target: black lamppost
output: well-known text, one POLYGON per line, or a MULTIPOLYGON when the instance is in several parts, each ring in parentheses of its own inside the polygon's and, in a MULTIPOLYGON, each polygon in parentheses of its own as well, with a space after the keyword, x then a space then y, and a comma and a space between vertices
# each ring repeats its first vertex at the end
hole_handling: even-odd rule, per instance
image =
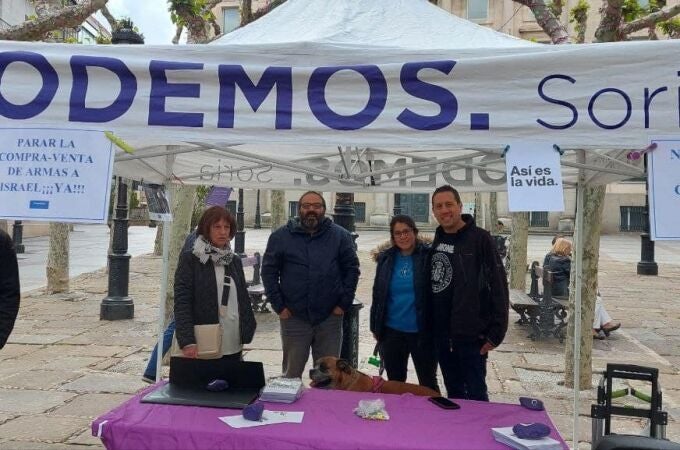
POLYGON ((255 220, 254 221, 254 229, 261 229, 261 223, 260 202, 260 189, 257 189, 256 198, 255 220))
POLYGON ((640 236, 641 240, 641 259, 637 264, 637 274, 642 275, 658 275, 658 266, 654 259, 655 258, 654 251, 655 251, 654 242, 650 238, 649 232, 650 228, 649 221, 648 185, 647 159, 648 155, 646 152, 644 155, 645 181, 645 206, 643 214, 643 232, 640 236))
MULTIPOLYGON (((109 261, 108 286, 108 295, 102 301, 100 305, 100 320, 119 320, 132 319, 134 315, 134 303, 132 298, 128 296, 129 278, 129 264, 131 256, 127 253, 128 249, 128 206, 127 185, 119 176, 118 181, 117 201, 113 229, 112 247, 111 252, 108 256, 109 261)), ((120 20, 120 27, 112 32, 111 44, 144 44, 144 38, 136 32, 130 20, 120 20)))
POLYGON ((237 231, 235 234, 235 245, 234 250, 236 254, 242 257, 245 256, 244 246, 245 244, 244 218, 243 199, 244 194, 242 188, 238 188, 238 204, 236 217, 237 223, 237 231))
POLYGON ((12 230, 12 237, 15 250, 17 254, 21 254, 25 252, 25 247, 22 242, 23 238, 23 225, 22 221, 18 220, 14 222, 12 230))
MULTIPOLYGON (((349 311, 346 312, 343 318, 343 336, 341 350, 341 357, 349 361, 354 367, 358 367, 359 321, 359 311, 363 308, 363 304, 355 298, 349 311)), ((358 235, 355 231, 354 193, 336 193, 336 199, 333 214, 334 222, 349 231, 355 241, 355 250, 356 248, 356 239, 358 235)))
POLYGON ((108 256, 109 271, 108 276, 108 295, 102 301, 100 305, 100 320, 117 320, 132 319, 134 315, 134 306, 133 299, 128 296, 129 276, 129 264, 131 256, 127 253, 128 247, 128 208, 127 185, 122 178, 118 177, 117 201, 113 226, 112 249, 108 256))

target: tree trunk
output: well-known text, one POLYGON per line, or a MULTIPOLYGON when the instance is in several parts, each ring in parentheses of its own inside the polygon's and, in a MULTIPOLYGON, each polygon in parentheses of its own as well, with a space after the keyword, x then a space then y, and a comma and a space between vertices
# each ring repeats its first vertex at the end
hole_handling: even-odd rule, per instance
POLYGON ((158 222, 156 227, 157 231, 154 244, 153 256, 162 256, 162 250, 163 242, 162 244, 163 236, 164 222, 158 222))
POLYGON ((511 214, 512 218, 511 236, 509 252, 510 258, 510 289, 526 290, 527 247, 528 235, 528 228, 529 214, 526 212, 517 212, 511 214))
POLYGON ((241 0, 240 21, 240 26, 244 26, 252 21, 252 0, 241 0))
MULTIPOLYGON (((591 389, 592 370, 592 328, 597 290, 597 278, 602 215, 606 186, 588 186, 584 188, 583 207, 583 234, 578 230, 579 235, 583 237, 583 270, 581 296, 581 332, 580 339, 581 345, 579 390, 591 389)), ((574 365, 574 356, 573 347, 575 330, 574 321, 570 319, 568 325, 568 332, 565 349, 565 386, 574 387, 573 371, 574 365)), ((574 307, 576 275, 573 262, 570 283, 570 307, 569 318, 574 317, 574 307)))
POLYGON ((11 232, 8 231, 9 229, 8 221, 6 220, 0 220, 0 230, 2 230, 6 232, 11 235, 11 232))
POLYGON ((170 232, 169 255, 169 265, 167 281, 166 310, 169 316, 173 310, 174 306, 174 278, 179 256, 187 236, 190 232, 190 224, 196 193, 196 186, 181 185, 171 185, 171 194, 173 221, 169 228, 170 232))
POLYGON ((46 270, 47 282, 47 286, 46 290, 48 294, 61 293, 69 292, 69 223, 50 223, 50 242, 46 270))
POLYGON ((276 229, 285 224, 286 220, 285 215, 285 192, 282 190, 271 190, 271 214, 272 222, 271 224, 272 230, 276 229))
POLYGON ((489 210, 490 230, 494 230, 493 234, 496 234, 496 225, 498 221, 497 202, 497 192, 489 192, 489 210))
POLYGON ((480 227, 488 230, 485 219, 483 203, 482 194, 481 192, 475 192, 475 221, 476 225, 480 227))

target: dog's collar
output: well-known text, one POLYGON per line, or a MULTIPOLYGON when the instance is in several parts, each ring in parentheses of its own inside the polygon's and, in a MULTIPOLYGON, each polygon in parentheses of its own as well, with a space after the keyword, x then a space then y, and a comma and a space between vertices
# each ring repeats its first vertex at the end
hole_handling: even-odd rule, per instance
POLYGON ((380 393, 383 385, 384 385, 385 381, 381 376, 372 376, 372 385, 371 392, 374 393, 380 393))

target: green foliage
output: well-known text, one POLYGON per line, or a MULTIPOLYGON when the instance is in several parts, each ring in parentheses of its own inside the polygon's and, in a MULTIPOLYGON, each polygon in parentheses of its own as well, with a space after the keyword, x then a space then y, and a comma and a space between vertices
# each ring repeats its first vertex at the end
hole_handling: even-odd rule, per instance
POLYGON ((585 38, 585 29, 587 21, 588 11, 590 6, 587 0, 579 0, 578 4, 570 11, 570 23, 575 23, 574 28, 577 35, 577 42, 583 42, 585 38))
POLYGON ((102 45, 111 44, 111 38, 109 37, 104 36, 101 34, 99 34, 96 38, 96 43, 102 45))
POLYGON ((206 10, 207 4, 207 0, 168 0, 168 9, 170 13, 172 24, 185 26, 186 24, 183 16, 187 15, 199 17, 207 21, 215 20, 214 14, 210 10, 206 10))
POLYGON ((546 6, 547 6, 556 18, 560 17, 562 13, 562 1, 555 1, 553 0, 548 2, 546 6))
POLYGON ((676 17, 667 21, 661 22, 658 25, 664 34, 671 38, 676 38, 680 37, 680 18, 676 17))
POLYGON ((647 7, 642 7, 637 0, 624 0, 622 8, 622 14, 625 22, 630 22, 635 20, 650 13, 658 11, 666 5, 666 0, 650 0, 647 7))

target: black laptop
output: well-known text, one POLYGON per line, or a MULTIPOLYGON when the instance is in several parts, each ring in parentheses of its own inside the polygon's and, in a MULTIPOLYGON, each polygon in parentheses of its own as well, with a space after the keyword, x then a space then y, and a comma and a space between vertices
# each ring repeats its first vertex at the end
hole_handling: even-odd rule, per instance
POLYGON ((153 403, 241 409, 255 400, 265 384, 264 368, 262 362, 229 361, 221 359, 207 360, 171 357, 169 383, 159 387, 142 398, 141 403, 153 403), (226 380, 229 386, 227 390, 217 392, 209 391, 206 385, 217 379, 226 380))

